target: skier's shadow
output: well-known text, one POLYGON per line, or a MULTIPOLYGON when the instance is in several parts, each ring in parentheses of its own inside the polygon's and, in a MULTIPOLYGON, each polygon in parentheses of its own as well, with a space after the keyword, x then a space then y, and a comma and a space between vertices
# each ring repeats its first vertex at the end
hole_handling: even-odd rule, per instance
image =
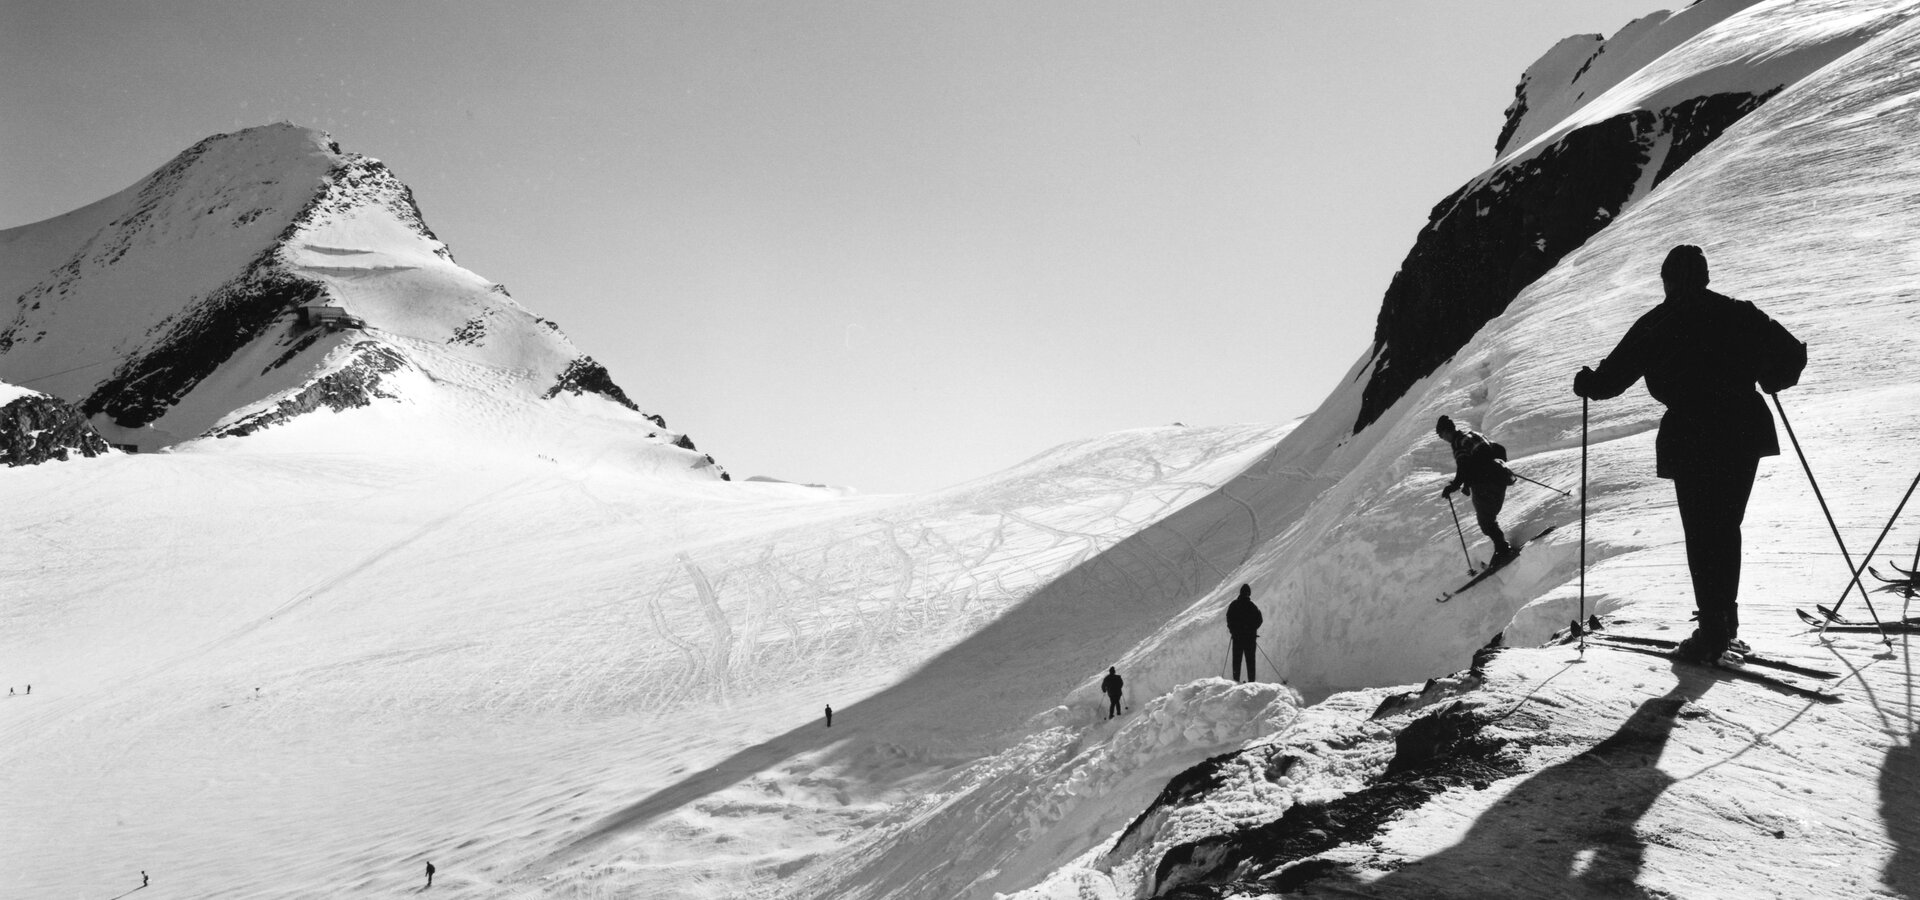
MULTIPOLYGON (((1648 699, 1612 735, 1577 756, 1537 772, 1479 817, 1463 840, 1440 852, 1411 862, 1366 887, 1351 886, 1368 896, 1437 898, 1538 897, 1638 898, 1655 896, 1636 885, 1647 845, 1635 825, 1676 779, 1656 766, 1685 703, 1702 695, 1715 681, 1708 676, 1676 669, 1680 682, 1664 696, 1648 699), (1497 884, 1488 877, 1498 871, 1497 884)), ((1324 879, 1315 886, 1335 886, 1324 879)))
POLYGON ((111 899, 114 900, 121 900, 126 897, 130 896, 147 887, 147 885, 141 885, 143 886, 136 887, 121 895, 111 899))
POLYGON ((1881 817, 1895 848, 1880 875, 1884 885, 1901 896, 1920 900, 1920 808, 1912 800, 1920 790, 1920 743, 1920 734, 1910 731, 1920 723, 1915 721, 1914 699, 1911 686, 1914 682, 1910 637, 1902 636, 1902 658, 1907 661, 1908 670, 1904 682, 1908 687, 1906 722, 1910 732, 1904 741, 1895 741, 1884 760, 1879 781, 1881 817))
POLYGON ((1906 741, 1897 743, 1887 754, 1880 776, 1880 810, 1884 824, 1896 848, 1881 873, 1883 883, 1903 897, 1920 898, 1920 813, 1913 799, 1920 790, 1920 747, 1915 747, 1920 735, 1910 735, 1906 741))

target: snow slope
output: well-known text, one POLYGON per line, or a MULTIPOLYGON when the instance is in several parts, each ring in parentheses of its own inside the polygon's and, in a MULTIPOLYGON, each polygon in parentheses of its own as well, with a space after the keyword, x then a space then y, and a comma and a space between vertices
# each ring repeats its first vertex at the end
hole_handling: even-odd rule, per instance
MULTIPOLYGON (((110 897, 140 868, 178 897, 265 897, 410 891, 425 858, 441 868, 435 888, 459 896, 500 896, 532 882, 528 867, 587 838, 596 821, 762 737, 804 731, 803 756, 874 728, 866 700, 994 620, 1062 573, 1218 483, 1282 433, 1270 427, 1149 429, 1064 447, 1000 475, 925 497, 853 497, 797 486, 663 480, 632 468, 481 451, 450 459, 442 447, 355 446, 341 432, 387 433, 375 407, 300 419, 241 441, 201 440, 170 451, 0 472, 9 517, 0 570, 9 595, 0 650, 8 683, 35 689, 0 706, 1 896, 110 897), (843 710, 831 735, 812 727, 828 701, 843 710)), ((761 868, 789 863, 832 842, 835 829, 877 814, 873 796, 890 796, 886 750, 840 778, 812 770, 778 783, 797 799, 772 809, 759 789, 733 791, 719 810, 692 811, 647 847, 666 862, 599 864, 550 890, 560 895, 629 864, 654 897, 724 895, 761 868), (754 830, 766 840, 732 842, 737 830, 754 830)), ((957 726, 984 701, 968 693, 940 711, 957 726)), ((1158 617, 1128 609, 1134 634, 1158 617)), ((1054 634, 1085 622, 1045 622, 1054 634)), ((916 754, 948 746, 928 737, 916 754)))

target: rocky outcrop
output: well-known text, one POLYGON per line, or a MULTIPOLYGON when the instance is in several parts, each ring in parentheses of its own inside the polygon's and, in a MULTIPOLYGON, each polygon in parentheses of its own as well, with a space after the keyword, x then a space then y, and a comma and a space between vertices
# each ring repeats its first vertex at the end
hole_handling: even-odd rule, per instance
POLYGON ((1551 147, 1470 183, 1438 204, 1388 288, 1377 321, 1368 378, 1354 432, 1371 424, 1412 386, 1458 352, 1489 321, 1500 314, 1519 293, 1620 215, 1629 203, 1643 197, 1772 94, 1723 93, 1693 99, 1656 113, 1640 109, 1574 130, 1551 147))
POLYGON ((382 377, 407 366, 406 360, 392 348, 372 341, 364 341, 354 347, 348 364, 310 383, 303 389, 266 410, 212 430, 211 437, 240 437, 319 409, 339 411, 368 406, 376 399, 391 399, 397 396, 382 389, 382 377))
POLYGON ((34 465, 53 460, 65 461, 76 455, 89 458, 105 454, 109 449, 108 444, 73 405, 39 393, 18 397, 0 408, 0 465, 11 466, 34 465))
POLYGON ((1395 738, 1395 752, 1385 769, 1360 789, 1335 799, 1295 804, 1271 822, 1178 845, 1162 857, 1147 888, 1151 897, 1212 898, 1297 892, 1302 886, 1337 873, 1338 866, 1328 861, 1308 859, 1343 844, 1364 844, 1394 819, 1444 791, 1467 787, 1483 788, 1489 783, 1522 771, 1517 752, 1527 742, 1488 733, 1484 728, 1495 717, 1470 701, 1454 701, 1410 722, 1395 738))
MULTIPOLYGON (((575 394, 592 393, 605 397, 631 410, 639 412, 638 408, 612 379, 607 369, 589 356, 582 356, 573 360, 554 385, 544 394, 544 398, 550 399, 565 391, 575 394)), ((659 427, 666 428, 663 416, 642 413, 659 427)))
POLYGON ((272 251, 258 259, 243 275, 201 301, 187 307, 184 317, 169 321, 166 335, 152 351, 125 360, 112 376, 83 401, 82 407, 89 415, 104 413, 122 427, 137 428, 158 419, 243 347, 258 339, 287 309, 319 299, 325 291, 322 285, 293 276, 276 267, 272 251))

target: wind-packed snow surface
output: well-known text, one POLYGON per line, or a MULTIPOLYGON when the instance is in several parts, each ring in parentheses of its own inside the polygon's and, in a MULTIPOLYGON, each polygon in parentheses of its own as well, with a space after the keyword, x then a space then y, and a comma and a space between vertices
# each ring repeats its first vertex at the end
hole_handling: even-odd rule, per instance
MULTIPOLYGON (((1555 50, 1530 72, 1523 125, 1480 185, 1593 118, 1672 107, 1694 91, 1765 96, 1674 170, 1639 182, 1622 206, 1451 355, 1354 431, 1375 353, 1364 354, 1319 411, 1293 428, 1143 429, 1055 449, 1009 471, 924 497, 867 497, 789 485, 689 479, 628 448, 627 432, 591 431, 549 454, 536 427, 517 443, 394 442, 423 400, 299 416, 240 438, 187 440, 168 451, 1 471, 4 679, 35 688, 0 705, 0 884, 22 897, 118 897, 152 873, 154 897, 392 896, 417 892, 432 860, 435 891, 457 897, 1438 897, 1896 897, 1920 892, 1912 668, 1905 642, 1805 634, 1791 609, 1837 600, 1847 569, 1792 455, 1765 461, 1747 519, 1743 636, 1764 653, 1836 670, 1838 705, 1608 647, 1531 649, 1582 612, 1607 615, 1618 632, 1682 637, 1692 596, 1670 486, 1652 476, 1657 406, 1639 389, 1583 413, 1569 383, 1659 298, 1658 264, 1674 243, 1705 246, 1719 291, 1756 303, 1813 347, 1803 382, 1781 398, 1856 559, 1919 469, 1912 286, 1919 283, 1920 33, 1913 3, 1710 1, 1630 26, 1582 77, 1555 50), (1526 476, 1577 489, 1588 435, 1584 611, 1578 502, 1525 484, 1513 488, 1502 523, 1523 537, 1557 526, 1497 576, 1441 605, 1433 600, 1466 577, 1452 518, 1437 496, 1453 470, 1431 424, 1442 413, 1494 435, 1526 476), (1242 582, 1266 610, 1257 684, 1228 684, 1222 611, 1242 582), (1122 716, 1108 721, 1096 685, 1110 665, 1128 679, 1122 716), (1458 675, 1497 632, 1511 648, 1458 675), (1435 763, 1416 759, 1426 744, 1466 747, 1435 763)), ((1667 146, 1654 140, 1635 164, 1650 173, 1667 146)), ((1908 555, 1920 534, 1908 521, 1893 540, 1908 555)))

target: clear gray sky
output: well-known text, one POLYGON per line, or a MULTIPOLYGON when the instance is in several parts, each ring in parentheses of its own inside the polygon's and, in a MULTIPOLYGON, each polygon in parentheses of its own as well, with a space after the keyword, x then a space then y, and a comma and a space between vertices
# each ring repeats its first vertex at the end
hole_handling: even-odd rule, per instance
POLYGON ((332 132, 345 149, 385 160, 414 190, 428 222, 467 268, 506 285, 521 303, 556 322, 646 409, 660 413, 734 472, 889 491, 931 489, 986 474, 1066 440, 1145 425, 1287 420, 1310 412, 1369 343, 1380 297, 1432 206, 1487 163, 1519 73, 1562 36, 1614 30, 1662 5, 1656 0, 1262 0, 1258 2, 552 2, 333 0, 327 3, 0 1, 0 228, 42 220, 119 191, 206 135, 283 119, 332 132))

